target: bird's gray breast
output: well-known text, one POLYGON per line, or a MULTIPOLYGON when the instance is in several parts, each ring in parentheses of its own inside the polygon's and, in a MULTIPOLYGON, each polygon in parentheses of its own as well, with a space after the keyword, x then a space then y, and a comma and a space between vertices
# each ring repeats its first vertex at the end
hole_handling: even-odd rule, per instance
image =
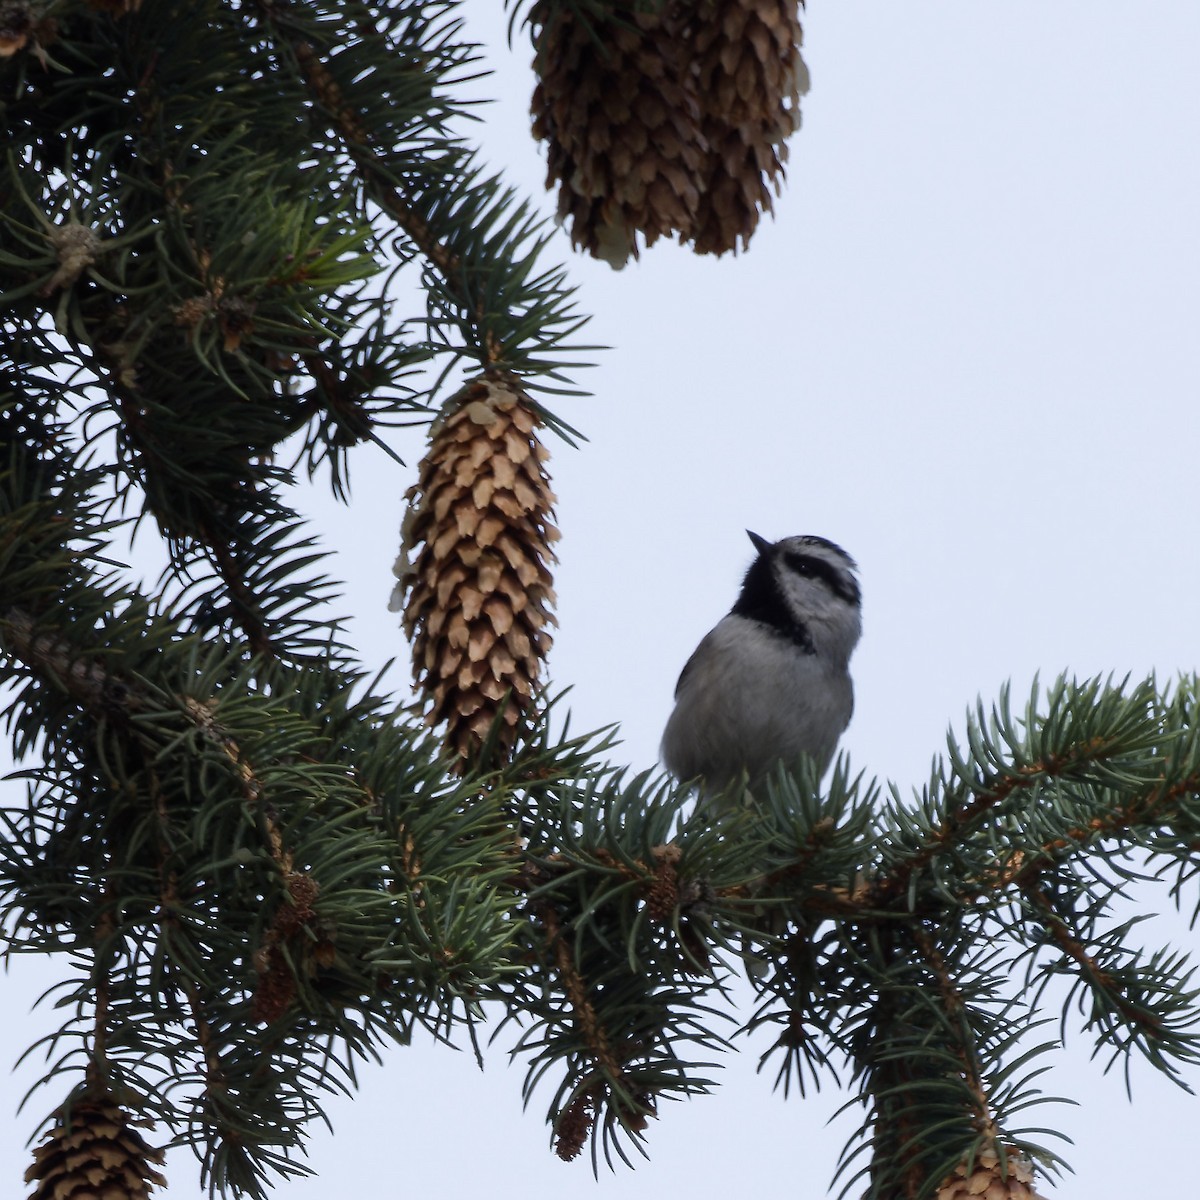
POLYGON ((780 762, 795 763, 803 754, 812 756, 823 770, 850 718, 853 704, 852 684, 846 670, 821 653, 819 646, 808 652, 790 638, 757 621, 730 614, 703 639, 681 677, 676 704, 664 734, 662 750, 666 766, 681 779, 703 777, 709 791, 730 785, 744 771, 753 782, 780 762))

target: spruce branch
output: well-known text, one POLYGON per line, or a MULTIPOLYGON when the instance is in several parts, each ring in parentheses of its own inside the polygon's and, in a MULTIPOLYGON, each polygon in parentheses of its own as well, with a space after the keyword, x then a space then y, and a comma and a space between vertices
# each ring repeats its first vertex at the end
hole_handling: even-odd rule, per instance
POLYGON ((617 1110, 624 1125, 640 1134, 646 1127, 646 1115, 654 1112, 646 1100, 631 1093, 621 1065, 615 1057, 607 1035, 588 996, 587 987, 576 966, 576 955, 552 906, 543 900, 533 908, 543 927, 563 989, 571 1006, 572 1018, 583 1040, 593 1071, 599 1072, 601 1078, 588 1084, 586 1078, 575 1085, 573 1094, 565 1109, 557 1141, 557 1154, 568 1161, 578 1155, 589 1129, 583 1129, 579 1114, 585 1111, 593 1116, 602 1105, 602 1094, 607 1091, 617 1098, 617 1110))
MULTIPOLYGON (((547 356, 586 322, 575 315, 560 267, 534 275, 534 264, 549 242, 540 222, 495 179, 482 176, 471 154, 447 135, 435 144, 419 139, 414 155, 411 131, 373 100, 378 76, 353 73, 354 56, 330 42, 330 30, 306 19, 298 7, 273 0, 258 0, 254 8, 283 61, 289 63, 329 125, 363 187, 365 198, 380 208, 432 270, 427 276, 430 334, 443 339, 446 325, 457 327, 461 343, 444 342, 434 348, 471 359, 490 379, 494 373, 519 373, 527 387, 550 390, 549 379, 564 380, 562 364, 547 356)), ((445 6, 435 5, 431 17, 389 17, 375 33, 382 45, 403 20, 415 26, 425 21, 429 45, 422 71, 430 81, 422 95, 431 131, 447 129, 452 107, 438 93, 438 85, 469 66, 472 49, 452 44, 456 21, 438 24, 445 6)), ((564 435, 571 430, 547 412, 544 417, 564 435)))
POLYGON ((713 1047, 726 1044, 711 1028, 722 1017, 705 1000, 720 980, 697 965, 711 957, 712 931, 705 920, 706 886, 697 876, 705 850, 665 841, 682 799, 677 790, 651 786, 645 775, 627 783, 616 773, 587 771, 583 777, 541 778, 529 788, 535 807, 525 810, 527 847, 522 878, 531 925, 525 935, 528 956, 539 967, 509 985, 506 1021, 528 1022, 513 1053, 531 1055, 525 1087, 526 1098, 553 1067, 563 1072, 549 1109, 558 1153, 574 1158, 590 1136, 594 1166, 600 1153, 629 1160, 624 1143, 629 1137, 640 1151, 648 1117, 655 1115, 663 1097, 707 1091, 709 1081, 698 1072, 708 1064, 686 1061, 686 1046, 713 1047))
POLYGON ((1180 1068, 1200 1061, 1200 989, 1194 985, 1195 969, 1184 955, 1157 950, 1147 958, 1128 944, 1128 934, 1137 919, 1120 924, 1102 935, 1086 935, 1073 920, 1073 892, 1060 888, 1056 897, 1044 880, 1024 889, 1026 905, 1060 955, 1060 962, 1049 967, 1049 972, 1071 970, 1079 980, 1071 995, 1083 989, 1091 998, 1087 1002, 1080 993, 1079 1008, 1086 1015, 1085 1030, 1095 1033, 1097 1051, 1110 1050, 1109 1065, 1121 1055, 1127 1060, 1135 1048, 1164 1073, 1186 1088, 1180 1068))
POLYGON ((225 586, 233 615, 245 635, 251 653, 266 658, 275 654, 274 644, 263 616, 263 606, 255 594, 247 579, 246 573, 239 561, 238 549, 224 541, 203 522, 198 527, 198 535, 225 586))
POLYGON ((46 631, 44 623, 36 625, 32 614, 12 606, 0 614, 0 648, 52 684, 62 689, 81 706, 95 713, 130 712, 140 707, 141 698, 125 681, 114 677, 111 671, 79 654, 72 646, 54 631, 46 631))
POLYGON ((951 862, 961 850, 976 845, 993 860, 979 874, 984 885, 963 897, 973 899, 1014 887, 1061 858, 1111 836, 1143 836, 1149 829, 1189 818, 1180 803, 1196 797, 1200 777, 1197 727, 1189 712, 1193 701, 1185 687, 1172 700, 1159 701, 1152 680, 1125 693, 1124 688, 1098 679, 1071 686, 1064 677, 1048 691, 1046 712, 1039 715, 1036 685, 1019 729, 1010 713, 1007 690, 989 719, 982 711, 968 726, 969 758, 951 742, 949 772, 936 780, 928 799, 929 817, 912 821, 897 809, 897 817, 909 823, 864 898, 868 905, 883 908, 902 902, 912 905, 918 892, 929 886, 923 877, 941 857, 951 862), (993 838, 1012 840, 1011 833, 1000 831, 1017 818, 1026 824, 1019 846, 996 865, 993 838), (1071 811, 1086 819, 1060 819, 1058 799, 1071 799, 1071 811), (1029 833, 1052 828, 1053 833, 1031 847, 1029 833))
MULTIPOLYGON (((357 112, 345 99, 342 89, 313 45, 308 41, 292 38, 286 42, 311 93, 334 126, 363 177, 378 191, 378 198, 384 208, 423 256, 445 277, 462 287, 462 260, 446 242, 435 235, 430 224, 402 194, 399 188, 390 184, 379 170, 372 147, 368 143, 368 133, 357 112)), ((274 15, 276 4, 271 0, 263 0, 259 7, 268 18, 274 15)), ((498 351, 487 363, 499 361, 502 356, 498 351)), ((474 316, 482 323, 484 315, 478 308, 474 316)))
POLYGON ((945 957, 938 948, 928 930, 920 925, 913 928, 913 941, 930 975, 935 982, 945 1014, 945 1026, 954 1035, 955 1051, 960 1060, 962 1074, 975 1105, 973 1122, 979 1133, 989 1140, 994 1140, 997 1132, 984 1086, 983 1071, 974 1034, 965 1018, 967 1006, 962 992, 954 979, 945 957))

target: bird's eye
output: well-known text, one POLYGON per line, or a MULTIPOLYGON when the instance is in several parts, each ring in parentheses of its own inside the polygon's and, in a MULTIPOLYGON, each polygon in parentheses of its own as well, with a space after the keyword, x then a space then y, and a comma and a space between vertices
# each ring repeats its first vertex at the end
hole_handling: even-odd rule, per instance
POLYGON ((799 574, 808 576, 812 574, 812 560, 808 557, 793 553, 788 553, 785 558, 788 567, 793 571, 799 574))

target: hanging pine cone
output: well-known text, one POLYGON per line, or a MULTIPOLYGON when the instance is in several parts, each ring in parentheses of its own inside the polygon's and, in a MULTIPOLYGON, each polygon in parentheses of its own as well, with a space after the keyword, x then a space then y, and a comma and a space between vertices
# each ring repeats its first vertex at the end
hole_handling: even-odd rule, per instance
POLYGON ((166 1179, 149 1164, 162 1164, 163 1151, 151 1148, 131 1126, 125 1114, 106 1093, 81 1096, 55 1114, 55 1125, 45 1141, 35 1149, 33 1164, 26 1170, 25 1181, 36 1184, 28 1200, 146 1200, 153 1186, 166 1188, 166 1179))
POLYGON ((510 752, 523 717, 528 714, 551 639, 545 626, 552 623, 551 545, 560 536, 552 523, 554 499, 544 465, 548 454, 535 433, 539 421, 528 399, 512 383, 483 379, 471 383, 449 404, 447 415, 436 425, 415 486, 410 491, 393 609, 404 605, 404 627, 413 644, 414 675, 432 702, 429 723, 445 722, 447 745, 463 759, 473 758, 500 717, 499 751, 510 752))
POLYGON ((802 33, 797 0, 700 0, 693 30, 695 60, 703 115, 703 133, 709 146, 693 240, 696 252, 721 254, 747 244, 763 213, 773 211, 772 190, 778 195, 787 156, 786 140, 800 125, 799 97, 809 90, 808 72, 800 52, 802 33))
POLYGON ((1033 1188, 1033 1170, 1027 1158, 1010 1149, 1006 1157, 1006 1176, 1002 1169, 998 1155, 993 1150, 985 1150, 976 1155, 968 1172, 966 1163, 959 1164, 955 1171, 941 1186, 936 1194, 936 1200, 1044 1200, 1033 1188))
POLYGON ((700 185, 707 152, 685 24, 692 5, 666 0, 654 10, 633 3, 613 6, 615 12, 553 0, 537 0, 530 13, 538 81, 532 102, 534 136, 548 142, 548 187, 559 186, 559 219, 569 223, 573 243, 618 268, 638 255, 638 233, 648 246, 663 235, 690 234, 700 201, 700 185))
POLYGON ((786 140, 800 125, 799 98, 808 91, 809 77, 801 52, 800 0, 655 0, 537 0, 530 12, 538 80, 532 103, 534 136, 548 143, 548 187, 559 186, 559 219, 569 222, 573 243, 618 268, 637 254, 639 232, 648 247, 664 233, 692 243, 697 252, 720 254, 746 245, 781 186, 787 154, 786 140))

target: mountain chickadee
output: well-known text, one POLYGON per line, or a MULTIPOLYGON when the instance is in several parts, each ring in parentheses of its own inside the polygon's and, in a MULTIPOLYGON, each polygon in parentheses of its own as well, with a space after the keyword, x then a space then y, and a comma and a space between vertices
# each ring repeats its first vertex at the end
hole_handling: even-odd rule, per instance
POLYGON ((758 554, 745 576, 738 599, 729 613, 704 637, 685 666, 676 687, 676 703, 664 733, 660 754, 669 771, 681 781, 698 780, 702 800, 739 784, 749 787, 762 781, 778 762, 792 768, 807 755, 823 774, 853 711, 853 688, 847 665, 861 634, 860 592, 854 560, 834 543, 817 536, 795 536, 773 543, 747 530, 758 554))

